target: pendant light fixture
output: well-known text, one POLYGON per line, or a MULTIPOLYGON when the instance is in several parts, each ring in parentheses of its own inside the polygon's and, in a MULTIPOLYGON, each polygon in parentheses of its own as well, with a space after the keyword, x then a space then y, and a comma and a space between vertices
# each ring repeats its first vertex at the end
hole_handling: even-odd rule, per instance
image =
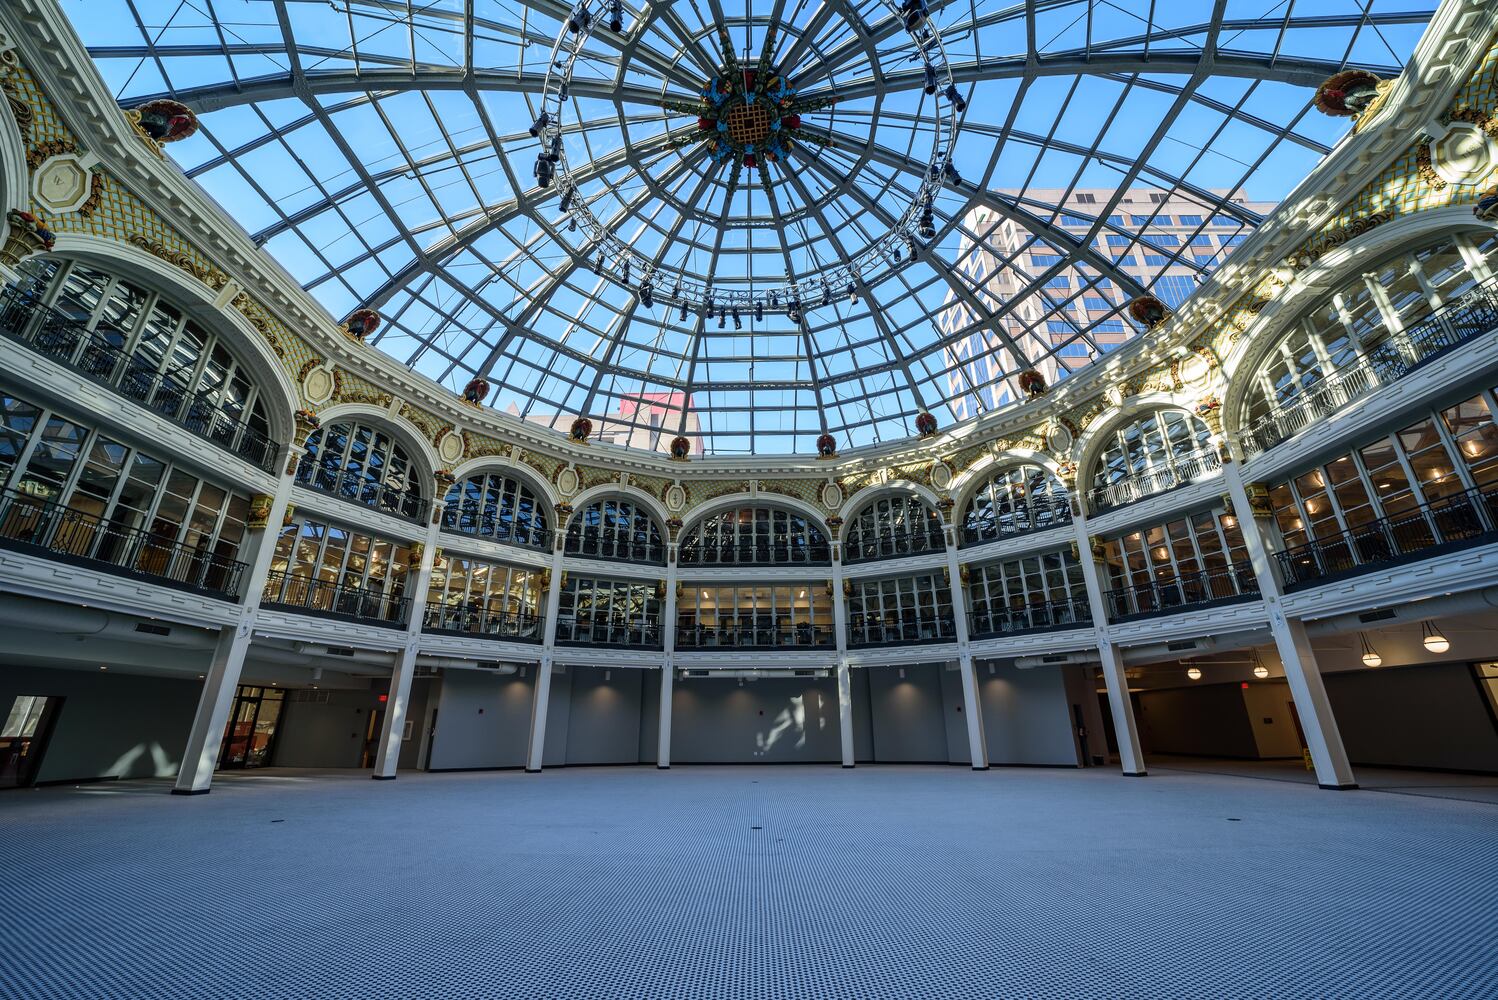
POLYGON ((1198 667, 1192 666, 1187 669, 1186 674, 1189 679, 1195 681, 1201 679, 1202 675, 1202 671, 1198 667))
POLYGON ((1266 665, 1264 665, 1257 649, 1252 652, 1252 672, 1255 678, 1264 679, 1269 676, 1269 671, 1266 665))
POLYGON ((1365 633, 1360 632, 1359 636, 1361 644, 1362 653, 1361 658, 1364 665, 1371 668, 1380 667, 1383 661, 1381 656, 1371 645, 1365 633))
POLYGON ((1449 641, 1439 629, 1429 620, 1423 620, 1422 625, 1422 642, 1425 648, 1432 653, 1441 654, 1447 652, 1450 647, 1449 641))

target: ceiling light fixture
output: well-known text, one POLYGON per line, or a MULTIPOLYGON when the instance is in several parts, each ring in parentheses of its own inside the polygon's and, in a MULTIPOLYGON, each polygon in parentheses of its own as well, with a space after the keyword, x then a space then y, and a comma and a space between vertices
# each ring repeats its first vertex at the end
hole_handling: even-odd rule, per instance
POLYGON ((1432 653, 1441 654, 1447 652, 1450 647, 1450 642, 1438 628, 1429 620, 1423 620, 1422 625, 1422 642, 1425 648, 1432 653))
POLYGON ((1189 679, 1195 681, 1201 679, 1202 675, 1202 671, 1198 667, 1192 666, 1187 669, 1186 674, 1189 679))
POLYGON ((1381 666, 1383 659, 1369 641, 1365 633, 1360 632, 1359 636, 1362 650, 1361 659, 1364 665, 1371 668, 1375 668, 1381 666))

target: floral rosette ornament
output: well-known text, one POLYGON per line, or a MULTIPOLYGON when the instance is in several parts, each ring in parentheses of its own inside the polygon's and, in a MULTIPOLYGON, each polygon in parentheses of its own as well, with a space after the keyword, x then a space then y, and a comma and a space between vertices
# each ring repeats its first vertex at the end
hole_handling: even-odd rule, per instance
POLYGON ((1033 368, 1019 373, 1018 378, 1018 383, 1021 389, 1029 398, 1036 398, 1045 394, 1048 389, 1044 376, 1033 368))
POLYGON ((1148 330, 1154 329, 1162 324, 1170 316, 1170 311, 1163 301, 1152 295, 1142 295, 1131 301, 1128 307, 1129 315, 1148 330))
POLYGON ((816 447, 819 458, 831 458, 836 457, 836 440, 834 436, 825 432, 816 439, 816 447))
POLYGON ((936 417, 928 411, 922 411, 915 417, 915 427, 921 438, 928 438, 934 436, 937 432, 938 425, 936 417))
POLYGON ((1476 219, 1485 223, 1493 223, 1498 222, 1498 188, 1493 188, 1483 193, 1472 209, 1476 219))
POLYGON ((677 436, 670 442, 670 455, 673 461, 687 461, 691 452, 691 441, 684 436, 677 436))
POLYGON ((381 316, 373 309, 364 308, 356 311, 350 315, 343 325, 344 331, 352 338, 361 342, 377 331, 381 323, 381 316))
POLYGON ((477 407, 481 406, 487 398, 490 390, 490 383, 483 376, 476 376, 467 383, 462 392, 462 397, 467 404, 477 407))
POLYGON ((4 244, 0 246, 0 263, 15 268, 22 259, 38 253, 50 251, 55 243, 55 234, 31 213, 12 209, 7 215, 9 227, 4 244))
POLYGON ((585 417, 578 417, 572 423, 569 430, 569 436, 572 441, 585 444, 591 436, 593 427, 592 421, 585 417))
POLYGON ((707 82, 702 88, 696 106, 670 101, 664 107, 668 112, 684 112, 696 115, 697 131, 694 140, 703 143, 715 163, 735 161, 752 170, 784 160, 792 151, 802 125, 802 113, 828 106, 832 99, 823 97, 812 101, 798 101, 796 91, 780 73, 735 65, 707 82))
POLYGON ((1337 73, 1325 80, 1318 88, 1314 97, 1314 104, 1319 111, 1331 117, 1356 117, 1364 113, 1379 95, 1380 78, 1368 71, 1354 69, 1337 73))

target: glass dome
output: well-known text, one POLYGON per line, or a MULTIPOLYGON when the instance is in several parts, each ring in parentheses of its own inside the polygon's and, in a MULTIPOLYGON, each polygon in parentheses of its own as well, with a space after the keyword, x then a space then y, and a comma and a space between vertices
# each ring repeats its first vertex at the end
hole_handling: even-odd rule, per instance
POLYGON ((385 318, 372 344, 456 391, 480 374, 490 382, 490 406, 563 431, 584 414, 601 439, 661 451, 681 433, 699 454, 813 454, 824 430, 840 449, 908 437, 924 410, 946 425, 1024 399, 1019 372, 1058 382, 1139 331, 1123 307, 1146 291, 1175 306, 1300 181, 1349 126, 1310 107, 1316 85, 1344 67, 1396 76, 1436 4, 1370 0, 1292 0, 1286 3, 1041 0, 965 4, 751 0, 740 6, 670 0, 649 5, 480 0, 279 0, 257 3, 161 0, 63 0, 121 105, 172 96, 198 111, 203 128, 169 148, 174 159, 338 318, 370 306, 385 318))

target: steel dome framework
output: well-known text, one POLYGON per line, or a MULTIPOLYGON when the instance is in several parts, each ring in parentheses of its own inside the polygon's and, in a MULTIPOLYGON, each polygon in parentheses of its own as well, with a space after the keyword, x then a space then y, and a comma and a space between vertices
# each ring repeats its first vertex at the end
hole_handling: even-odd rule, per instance
POLYGON ((735 11, 718 0, 621 5, 622 31, 595 24, 569 68, 567 101, 553 104, 575 194, 617 243, 706 287, 747 296, 736 319, 640 294, 641 276, 597 265, 596 236, 562 210, 559 186, 538 187, 531 168, 542 145, 529 131, 541 111, 553 52, 575 8, 546 0, 317 0, 63 0, 122 106, 170 96, 198 111, 203 127, 171 155, 338 317, 368 305, 385 317, 373 344, 456 391, 478 374, 491 382, 490 404, 565 430, 576 415, 652 449, 685 432, 704 453, 811 453, 824 429, 844 448, 909 436, 916 415, 982 396, 951 348, 980 330, 1004 345, 1006 382, 1042 357, 1100 357, 1096 323, 1123 320, 1127 300, 1150 289, 1114 261, 1145 249, 1200 272, 1219 263, 1145 241, 1151 209, 1120 207, 1125 191, 1145 187, 1253 229, 1260 217, 1243 205, 1250 182, 1273 198, 1287 191, 1348 127, 1310 110, 1315 86, 1344 67, 1395 76, 1435 6, 1362 0, 1159 3, 1154 0, 930 3, 928 15, 961 102, 951 173, 931 178, 935 101, 900 10, 881 0, 751 0, 735 11), (724 66, 723 35, 749 60, 766 56, 802 95, 830 102, 802 128, 812 137, 759 183, 736 184, 700 143, 681 143, 681 111, 724 66), (851 263, 895 229, 925 187, 933 190, 933 236, 873 272, 851 263), (826 290, 796 311, 751 308, 758 290, 791 284, 826 290), (963 264, 975 247, 986 251, 1022 290, 998 297, 963 264), (1078 188, 1111 189, 1082 218, 1064 196, 1078 188), (1110 320, 1077 319, 1083 296, 1112 303, 1110 320), (1000 224, 972 225, 976 208, 1000 224), (958 305, 965 323, 940 323, 958 305))

